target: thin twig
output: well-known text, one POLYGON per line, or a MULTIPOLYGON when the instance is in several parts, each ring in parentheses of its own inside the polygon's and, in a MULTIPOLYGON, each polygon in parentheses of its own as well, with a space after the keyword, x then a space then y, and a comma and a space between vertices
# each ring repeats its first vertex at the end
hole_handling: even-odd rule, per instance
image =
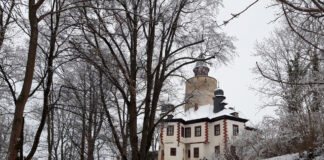
POLYGON ((240 15, 246 11, 260 0, 255 0, 254 2, 249 5, 244 9, 240 12, 235 14, 230 14, 233 16, 227 20, 223 21, 223 23, 222 24, 217 27, 219 27, 223 26, 227 24, 234 19, 239 17, 240 15))

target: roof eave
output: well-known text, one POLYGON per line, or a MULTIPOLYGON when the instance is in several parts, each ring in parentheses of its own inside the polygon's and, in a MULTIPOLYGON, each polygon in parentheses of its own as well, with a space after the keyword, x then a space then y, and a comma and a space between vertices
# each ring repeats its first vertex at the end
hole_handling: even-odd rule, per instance
POLYGON ((197 119, 189 120, 186 121, 181 118, 171 119, 165 119, 161 121, 163 122, 180 122, 184 124, 190 124, 202 122, 213 122, 224 119, 228 119, 230 120, 242 122, 244 123, 248 121, 248 119, 247 119, 236 117, 225 115, 217 117, 213 118, 210 118, 212 119, 205 117, 207 118, 201 118, 197 119))

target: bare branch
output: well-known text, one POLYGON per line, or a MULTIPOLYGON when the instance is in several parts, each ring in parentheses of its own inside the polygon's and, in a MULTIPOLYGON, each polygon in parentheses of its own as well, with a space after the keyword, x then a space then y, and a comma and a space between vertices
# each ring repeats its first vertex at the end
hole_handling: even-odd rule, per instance
POLYGON ((258 70, 263 77, 270 80, 275 82, 287 84, 294 85, 324 85, 324 82, 311 82, 297 83, 289 82, 277 79, 275 79, 267 75, 262 71, 257 62, 256 61, 256 65, 258 70))

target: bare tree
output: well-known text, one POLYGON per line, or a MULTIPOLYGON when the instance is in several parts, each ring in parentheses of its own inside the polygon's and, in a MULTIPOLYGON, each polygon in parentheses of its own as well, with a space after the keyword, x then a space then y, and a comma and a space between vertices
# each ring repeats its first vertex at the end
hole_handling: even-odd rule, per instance
POLYGON ((8 30, 9 25, 12 23, 12 17, 14 13, 14 8, 16 4, 16 1, 14 0, 10 1, 4 1, 0 2, 0 49, 1 49, 3 44, 6 37, 6 34, 8 30))
MULTIPOLYGON (((20 134, 22 130, 23 120, 23 115, 24 109, 30 93, 33 77, 35 62, 37 46, 38 38, 38 26, 39 20, 37 14, 38 9, 40 8, 44 1, 45 0, 40 0, 36 2, 34 0, 30 0, 28 4, 28 8, 30 32, 30 37, 27 62, 24 79, 21 91, 18 97, 16 97, 16 93, 14 91, 11 83, 7 80, 7 85, 9 86, 15 106, 15 110, 10 139, 10 142, 8 152, 8 159, 12 160, 17 159, 19 146, 19 140, 20 134)), ((6 73, 1 73, 4 74, 6 73)))
POLYGON ((323 43, 319 44, 318 43, 313 41, 312 37, 317 36, 323 37, 323 27, 324 27, 322 23, 324 14, 324 3, 320 0, 308 0, 304 1, 288 0, 277 0, 276 2, 279 4, 282 10, 282 14, 291 30, 300 38, 310 45, 322 51, 324 51, 323 47, 323 43), (308 26, 311 24, 311 27, 308 26))
MULTIPOLYGON (((293 0, 275 0, 273 6, 276 6, 280 8, 280 11, 278 19, 283 18, 286 26, 290 28, 291 32, 295 34, 297 39, 304 41, 307 45, 311 46, 316 49, 318 53, 312 55, 316 55, 318 57, 311 57, 308 61, 323 61, 324 51, 323 43, 324 45, 323 39, 324 31, 323 33, 324 27, 323 23, 324 9, 324 3, 319 0, 307 0, 303 1, 293 0)), ((324 85, 324 82, 322 78, 321 79, 315 78, 317 79, 309 79, 308 81, 298 82, 298 84, 303 85, 318 85, 316 84, 324 85)), ((266 78, 270 80, 279 82, 280 80, 275 78, 274 77, 263 72, 263 70, 257 65, 258 69, 265 79, 266 78)), ((281 81, 283 83, 289 83, 286 81, 281 81)))
POLYGON ((319 61, 320 54, 319 49, 301 39, 293 32, 288 28, 276 32, 273 37, 269 38, 265 42, 258 45, 257 54, 262 58, 261 62, 257 67, 258 72, 266 84, 260 91, 266 95, 272 97, 269 105, 278 107, 278 111, 279 119, 277 124, 282 131, 280 131, 278 137, 284 137, 287 143, 282 145, 288 147, 290 145, 295 146, 289 149, 284 149, 289 153, 307 151, 310 157, 312 155, 315 148, 319 146, 318 142, 320 142, 318 136, 323 134, 323 131, 318 130, 318 128, 323 128, 324 124, 322 120, 324 90, 321 87, 321 81, 324 69, 323 66, 323 61, 319 61))
MULTIPOLYGON (((39 51, 40 49, 39 61, 44 63, 44 66, 39 67, 41 72, 40 74, 42 78, 40 84, 42 84, 43 92, 43 109, 41 115, 40 123, 38 127, 37 131, 34 137, 34 141, 30 151, 26 158, 27 159, 31 159, 34 155, 37 149, 39 142, 40 137, 46 123, 47 116, 51 109, 53 108, 49 107, 55 105, 50 103, 50 99, 52 96, 53 83, 53 79, 56 69, 71 59, 68 57, 64 57, 67 59, 59 60, 63 53, 66 49, 66 45, 63 44, 69 39, 69 31, 71 24, 68 24, 68 18, 66 18, 67 13, 60 13, 67 4, 66 0, 53 0, 48 6, 51 8, 48 16, 44 18, 45 23, 44 28, 40 31, 41 35, 40 37, 42 41, 38 43, 39 51)), ((57 99, 55 100, 51 100, 53 104, 59 100, 57 99)), ((49 150, 49 155, 51 155, 51 150, 49 150)), ((53 114, 53 112, 50 113, 53 114)), ((50 137, 50 131, 49 134, 50 137)))
MULTIPOLYGON (((19 151, 19 158, 23 158, 24 113, 26 104, 29 98, 41 88, 43 89, 43 108, 39 126, 33 139, 31 149, 26 159, 32 159, 37 150, 47 118, 48 131, 48 145, 49 159, 67 158, 74 159, 79 156, 83 159, 94 159, 96 146, 98 155, 101 147, 96 142, 100 137, 102 125, 107 124, 112 135, 108 141, 113 141, 122 159, 147 159, 157 125, 160 119, 156 119, 161 101, 160 97, 166 92, 172 77, 183 77, 182 68, 198 61, 207 61, 215 59, 224 64, 233 54, 232 38, 217 30, 216 15, 215 9, 221 2, 213 1, 182 0, 178 2, 154 0, 150 1, 125 1, 115 0, 110 2, 102 1, 73 1, 66 5, 66 0, 54 0, 48 3, 43 0, 29 0, 27 6, 20 2, 15 14, 20 15, 12 19, 29 38, 28 53, 22 64, 26 64, 20 74, 22 78, 14 77, 1 62, 1 77, 10 93, 14 103, 15 107, 8 154, 8 159, 17 159, 19 151), (63 86, 58 90, 54 80, 56 69, 62 65, 55 62, 61 53, 68 51, 64 46, 62 50, 58 49, 64 45, 70 37, 63 31, 72 26, 64 25, 66 18, 61 24, 62 16, 61 12, 70 10, 74 12, 64 15, 73 19, 78 28, 73 31, 74 39, 69 41, 74 53, 76 53, 96 68, 93 74, 89 77, 93 83, 83 91, 92 95, 81 100, 87 99, 86 103, 81 103, 79 86, 63 86), (71 103, 72 99, 64 98, 65 102, 59 100, 60 93, 68 95, 73 95, 75 102, 61 108, 66 101, 71 103), (74 140, 73 135, 79 135, 80 128, 73 126, 81 122, 81 127, 80 141, 74 140), (38 58, 40 58, 40 68, 35 68, 38 58), (77 102, 82 106, 80 111, 75 107, 77 102), (28 18, 23 14, 24 10, 28 12, 28 18), (48 32, 43 32, 45 27, 49 27, 48 32), (108 123, 104 123, 104 113, 108 123), (15 85, 18 80, 21 86, 15 85), (39 37, 42 37, 42 42, 38 41, 39 37), (100 105, 103 112, 98 111, 100 105), (61 42, 57 42, 58 36, 61 42), (73 118, 80 116, 78 120, 73 118), (37 86, 32 89, 33 84, 37 86), (71 91, 76 94, 67 93, 71 91), (15 91, 21 88, 20 92, 15 91), (36 85, 35 80, 39 80, 36 85)), ((17 1, 2 1, 0 11, 1 21, 1 49, 17 1)))
POLYGON ((102 146, 99 145, 99 141, 102 136, 102 129, 109 130, 103 125, 104 119, 104 110, 101 101, 101 93, 99 87, 99 74, 95 68, 91 65, 79 59, 76 61, 72 61, 66 65, 61 70, 61 82, 63 86, 61 92, 61 97, 57 104, 54 104, 55 107, 54 120, 51 116, 51 127, 56 131, 50 131, 54 151, 53 158, 56 159, 85 159, 92 160, 96 158, 96 153, 100 153, 102 146))
MULTIPOLYGON (((15 109, 10 139, 10 143, 8 151, 8 159, 17 159, 19 149, 22 150, 18 145, 23 143, 21 138, 19 138, 22 132, 23 122, 23 116, 26 104, 29 97, 37 90, 41 83, 38 84, 36 88, 31 91, 32 86, 34 77, 35 63, 38 44, 39 24, 52 11, 47 12, 40 16, 39 9, 43 6, 44 0, 34 1, 36 0, 29 0, 26 8, 22 8, 18 9, 16 13, 23 17, 15 17, 15 22, 19 27, 20 18, 25 18, 20 12, 26 10, 28 13, 28 22, 25 24, 28 24, 27 29, 21 26, 22 30, 29 35, 28 54, 27 59, 25 59, 26 66, 25 67, 21 90, 17 96, 15 84, 10 81, 11 74, 5 70, 3 66, 1 66, 1 73, 11 94, 11 96, 15 105, 15 109)), ((8 25, 12 22, 10 19, 12 16, 13 9, 17 1, 4 1, 3 4, 9 6, 10 2, 12 5, 7 9, 1 5, 1 24, 3 27, 1 33, 1 46, 3 43, 6 29, 8 29, 8 25), (7 19, 3 24, 4 13, 7 13, 7 19)), ((36 137, 34 148, 28 158, 31 158, 36 147, 37 147, 38 141, 36 137)), ((22 2, 18 4, 21 8, 23 6, 22 2)), ((42 132, 39 129, 38 136, 42 132)))
POLYGON ((98 139, 98 137, 101 132, 103 120, 104 120, 103 115, 103 108, 101 102, 99 84, 99 73, 90 65, 85 63, 82 65, 80 65, 80 69, 76 69, 80 82, 78 82, 75 80, 71 79, 69 86, 74 89, 72 91, 74 99, 74 106, 81 106, 81 111, 80 115, 81 123, 80 134, 81 132, 81 142, 76 139, 75 143, 81 144, 80 151, 80 155, 81 159, 94 160, 95 148, 95 144, 98 139))
MULTIPOLYGON (((91 7, 80 9, 75 18, 77 22, 84 24, 80 26, 80 31, 83 35, 83 39, 76 37, 71 43, 77 51, 95 65, 117 90, 120 97, 126 105, 126 110, 128 121, 127 125, 131 150, 131 159, 147 159, 157 121, 155 121, 161 92, 167 80, 171 77, 180 76, 180 70, 185 67, 198 61, 205 61, 216 58, 220 62, 226 62, 232 54, 233 46, 231 42, 231 38, 218 31, 215 16, 216 14, 215 9, 219 5, 220 1, 200 1, 192 0, 170 1, 161 1, 157 0, 147 1, 122 1, 117 0, 108 2, 96 1, 91 1, 85 2, 87 6, 91 7), (206 58, 201 59, 197 59, 198 55, 202 55, 206 58), (120 10, 109 10, 109 8, 117 8, 120 10)), ((110 122, 111 127, 116 145, 119 150, 122 159, 129 159, 123 148, 114 125, 110 122)), ((108 113, 107 118, 113 118, 112 113, 108 113)))

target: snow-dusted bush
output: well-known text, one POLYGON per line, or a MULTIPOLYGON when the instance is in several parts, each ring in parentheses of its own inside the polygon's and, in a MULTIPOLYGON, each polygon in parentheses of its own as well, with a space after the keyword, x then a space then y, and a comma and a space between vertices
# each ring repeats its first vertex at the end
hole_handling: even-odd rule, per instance
POLYGON ((323 118, 323 114, 316 113, 312 113, 312 121, 309 121, 306 115, 300 114, 280 116, 280 118, 273 118, 267 117, 257 126, 253 126, 257 129, 252 131, 248 130, 243 131, 239 136, 232 139, 228 146, 236 146, 235 147, 235 154, 232 154, 229 147, 228 152, 227 159, 233 159, 233 155, 235 155, 240 159, 246 160, 255 159, 260 159, 274 157, 282 155, 295 153, 299 153, 300 157, 309 158, 313 158, 320 155, 324 153, 324 143, 323 136, 324 132, 323 129, 324 123, 323 118))
MULTIPOLYGON (((263 87, 258 90, 267 98, 265 106, 277 106, 277 118, 267 118, 260 124, 258 129, 261 134, 261 142, 260 151, 257 155, 260 157, 269 157, 293 153, 302 153, 306 152, 306 158, 313 158, 317 153, 318 148, 320 148, 324 142, 324 87, 323 83, 324 77, 324 59, 322 59, 324 53, 317 48, 323 46, 323 39, 316 36, 307 35, 312 38, 312 42, 316 42, 317 46, 311 45, 292 32, 289 27, 283 28, 275 31, 273 35, 262 43, 257 44, 257 54, 261 59, 256 68, 262 80, 263 87)), ((306 26, 311 27, 312 25, 306 26)))

